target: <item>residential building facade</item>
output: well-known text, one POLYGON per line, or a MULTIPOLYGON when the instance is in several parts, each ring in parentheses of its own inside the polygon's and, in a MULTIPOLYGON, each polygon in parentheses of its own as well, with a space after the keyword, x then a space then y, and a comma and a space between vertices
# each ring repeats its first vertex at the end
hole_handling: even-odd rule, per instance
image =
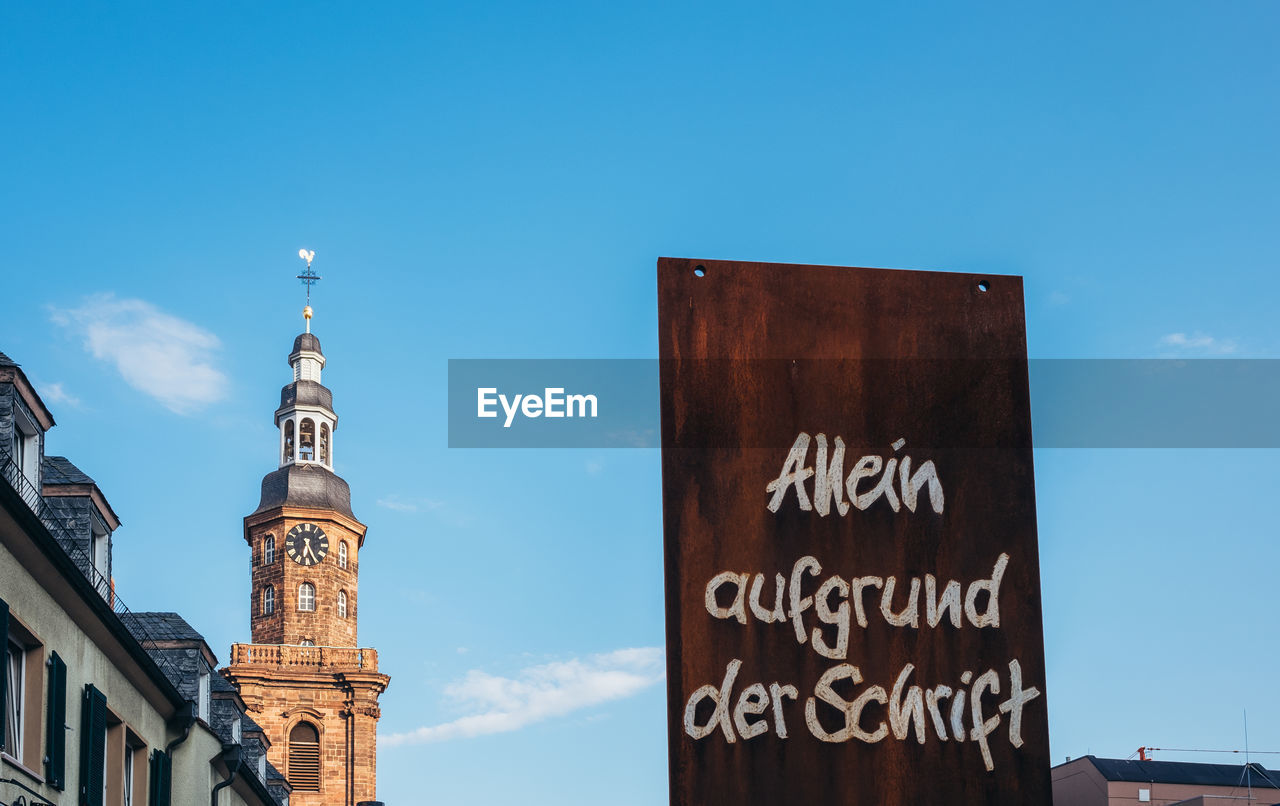
POLYGON ((186 626, 187 646, 168 644, 156 628, 173 622, 130 611, 116 592, 111 577, 111 539, 120 521, 93 479, 64 458, 45 455, 45 440, 55 421, 19 365, 0 352, 0 630, 5 638, 0 656, 0 804, 24 803, 87 806, 284 806, 290 797, 286 781, 266 761, 268 737, 243 715, 243 705, 225 681, 218 685, 212 653, 203 654, 198 663, 180 663, 194 645, 186 626))

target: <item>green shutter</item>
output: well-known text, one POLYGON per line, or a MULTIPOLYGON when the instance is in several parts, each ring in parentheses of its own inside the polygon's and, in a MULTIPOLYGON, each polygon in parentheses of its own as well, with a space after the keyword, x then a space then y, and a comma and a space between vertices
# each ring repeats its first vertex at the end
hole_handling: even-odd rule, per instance
POLYGON ((48 682, 48 696, 46 734, 46 776, 49 784, 59 790, 63 790, 65 783, 66 704, 66 664, 56 652, 52 652, 49 663, 48 682))
POLYGON ((80 777, 79 806, 104 806, 104 772, 106 733, 106 697, 91 684, 87 684, 82 702, 80 777))
POLYGON ((150 765, 149 788, 149 806, 170 806, 171 778, 171 760, 169 755, 163 751, 155 750, 152 754, 150 765))
POLYGON ((5 731, 7 726, 6 710, 7 706, 8 648, 8 632, 9 608, 6 602, 0 599, 0 748, 7 748, 5 731))

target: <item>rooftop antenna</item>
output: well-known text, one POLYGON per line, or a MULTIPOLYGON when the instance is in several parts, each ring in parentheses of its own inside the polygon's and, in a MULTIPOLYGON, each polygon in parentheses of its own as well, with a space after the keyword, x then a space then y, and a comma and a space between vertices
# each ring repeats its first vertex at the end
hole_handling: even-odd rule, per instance
POLYGON ((314 250, 299 249, 298 256, 307 262, 307 268, 297 278, 307 287, 306 298, 306 304, 303 310, 303 315, 306 322, 306 333, 310 334, 310 323, 313 313, 310 303, 311 286, 323 278, 314 272, 311 265, 315 255, 314 250))
POLYGON ((1249 754, 1249 746, 1247 722, 1247 709, 1243 709, 1244 739, 1245 739, 1246 769, 1246 776, 1249 800, 1252 800, 1253 796, 1252 789, 1251 772, 1252 772, 1249 754))

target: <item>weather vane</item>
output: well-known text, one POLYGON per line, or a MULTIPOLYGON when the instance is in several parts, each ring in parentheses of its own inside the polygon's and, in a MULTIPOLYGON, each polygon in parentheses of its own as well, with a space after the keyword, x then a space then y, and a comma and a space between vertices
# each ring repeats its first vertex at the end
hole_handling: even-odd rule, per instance
POLYGON ((303 248, 298 251, 298 256, 306 261, 307 266, 303 273, 297 276, 307 288, 306 304, 303 313, 306 324, 306 332, 310 334, 310 322, 313 313, 310 303, 311 286, 323 278, 314 272, 311 265, 315 255, 314 251, 303 248))

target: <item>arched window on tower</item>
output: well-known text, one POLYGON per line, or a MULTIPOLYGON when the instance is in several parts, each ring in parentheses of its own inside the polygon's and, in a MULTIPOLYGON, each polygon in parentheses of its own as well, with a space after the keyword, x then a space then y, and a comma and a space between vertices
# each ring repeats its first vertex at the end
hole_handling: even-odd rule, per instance
POLYGON ((327 423, 322 423, 320 427, 319 452, 320 462, 327 466, 331 465, 329 446, 330 439, 330 430, 327 423))
POLYGON ((274 613, 274 587, 268 584, 262 591, 261 615, 270 615, 274 613))
POLYGON ((284 433, 284 444, 282 462, 287 464, 294 461, 294 446, 295 442, 294 421, 291 419, 286 421, 284 433))
POLYGON ((315 424, 310 418, 302 420, 299 430, 299 459, 302 461, 313 461, 315 458, 315 424))
POLYGON ((341 569, 346 569, 348 566, 348 550, 346 541, 342 541, 339 543, 338 554, 338 564, 341 569))
POLYGON ((348 611, 347 608, 347 594, 343 591, 338 592, 338 614, 339 618, 347 618, 348 611))
POLYGON ((319 735, 315 726, 306 722, 300 722, 290 730, 287 769, 287 778, 294 791, 316 792, 320 790, 320 758, 319 735))
POLYGON ((310 583, 303 582, 299 587, 298 598, 298 610, 306 612, 314 612, 316 608, 315 586, 310 583))
POLYGON ((274 536, 269 534, 264 538, 262 560, 263 565, 270 565, 275 563, 275 543, 274 536))

